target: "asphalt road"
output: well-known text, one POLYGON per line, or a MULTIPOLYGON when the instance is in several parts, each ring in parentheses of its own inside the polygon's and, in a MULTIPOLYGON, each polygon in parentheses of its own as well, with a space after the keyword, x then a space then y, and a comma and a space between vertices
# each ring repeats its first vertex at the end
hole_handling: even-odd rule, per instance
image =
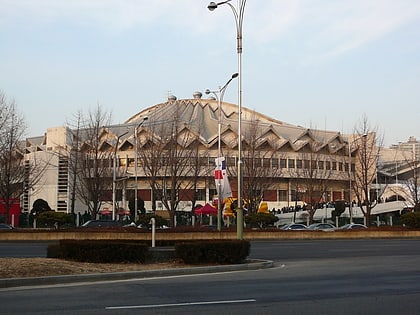
POLYGON ((0 257, 5 258, 5 257, 24 258, 29 258, 38 257, 45 258, 47 255, 47 249, 48 245, 54 242, 36 242, 26 241, 28 242, 20 241, 14 241, 6 242, 2 241, 4 242, 0 242, 0 257))
MULTIPOLYGON (((28 287, 5 289, 0 289, 0 304, 2 314, 185 314, 385 314, 420 314, 420 240, 410 239, 408 240, 364 240, 282 241, 252 242, 251 258, 271 259, 275 262, 275 268, 236 272, 118 281, 28 287)), ((0 242, 0 253, 3 253, 4 244, 0 242)))

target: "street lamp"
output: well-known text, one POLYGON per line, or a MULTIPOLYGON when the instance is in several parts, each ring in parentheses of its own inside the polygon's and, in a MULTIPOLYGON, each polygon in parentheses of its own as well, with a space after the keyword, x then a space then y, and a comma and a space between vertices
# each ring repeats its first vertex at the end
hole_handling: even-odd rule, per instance
POLYGON ((116 168, 117 150, 120 138, 128 133, 128 131, 126 131, 126 132, 118 136, 117 139, 114 150, 113 167, 113 183, 112 187, 113 193, 112 191, 113 197, 113 203, 112 216, 112 220, 115 220, 116 214, 116 180, 117 182, 116 175, 116 168))
POLYGON ((238 66, 238 136, 238 162, 237 171, 238 183, 237 187, 238 191, 237 195, 238 199, 237 220, 237 239, 243 239, 243 220, 242 193, 242 137, 241 133, 242 117, 242 29, 244 12, 246 0, 238 0, 236 9, 231 3, 230 4, 231 0, 226 1, 218 2, 219 3, 210 2, 207 8, 211 11, 213 11, 221 5, 226 4, 229 6, 233 13, 235 20, 237 35, 237 44, 238 66))
POLYGON ((137 173, 138 163, 138 142, 137 138, 138 134, 138 128, 140 128, 145 121, 148 120, 148 116, 144 116, 143 119, 135 128, 134 135, 135 133, 135 171, 134 169, 135 175, 135 198, 134 213, 134 217, 138 216, 137 215, 138 207, 138 177, 137 173))
MULTIPOLYGON (((207 88, 205 92, 208 96, 208 94, 213 94, 216 98, 218 105, 219 116, 218 119, 218 159, 219 157, 218 163, 220 163, 221 153, 221 117, 222 119, 221 110, 221 105, 223 101, 224 94, 228 85, 233 79, 238 77, 239 73, 234 73, 231 77, 225 84, 225 86, 219 87, 218 91, 211 91, 207 88)), ((217 187, 218 195, 218 202, 217 223, 217 227, 218 231, 221 231, 222 212, 221 205, 222 201, 221 194, 221 182, 222 178, 218 177, 217 187)), ((219 169, 219 164, 218 167, 219 169)))

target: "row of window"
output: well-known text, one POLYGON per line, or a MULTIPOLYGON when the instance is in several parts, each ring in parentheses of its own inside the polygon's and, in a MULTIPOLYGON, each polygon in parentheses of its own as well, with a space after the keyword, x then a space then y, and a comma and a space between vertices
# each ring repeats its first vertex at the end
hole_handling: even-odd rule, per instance
MULTIPOLYGON (((244 165, 251 166, 255 168, 260 167, 267 168, 297 170, 301 169, 314 170, 337 171, 344 171, 348 172, 349 168, 349 163, 344 161, 324 160, 316 159, 318 160, 313 160, 294 158, 243 158, 244 165)), ((214 158, 206 157, 199 157, 199 164, 195 158, 186 158, 182 162, 192 166, 199 165, 206 167, 214 167, 214 158)), ((128 167, 135 167, 135 158, 122 158, 120 157, 117 162, 117 166, 128 167)), ((237 157, 226 157, 226 163, 228 167, 236 166, 237 162, 237 157)), ((109 159, 105 159, 100 162, 100 167, 111 167, 112 163, 109 159)), ((89 166, 93 167, 94 163, 93 160, 88 162, 89 166)), ((141 159, 138 159, 138 167, 141 167, 142 163, 141 159)), ((351 164, 351 171, 355 170, 354 164, 351 164)))
MULTIPOLYGON (((243 158, 243 164, 255 167, 260 167, 278 169, 315 169, 320 170, 343 171, 348 171, 349 163, 341 161, 317 160, 312 160, 312 161, 303 159, 283 158, 243 158)), ((199 165, 212 167, 214 163, 213 159, 206 157, 201 157, 200 160, 199 165)), ((131 158, 121 159, 119 165, 124 166, 134 167, 135 160, 131 158)), ((226 162, 227 166, 236 166, 237 162, 237 157, 227 157, 226 162)), ((189 158, 191 159, 186 159, 185 164, 190 160, 190 165, 197 165, 196 160, 189 158)), ((356 169, 353 163, 351 167, 352 172, 356 169)), ((141 166, 142 162, 139 158, 138 161, 138 166, 141 166)))

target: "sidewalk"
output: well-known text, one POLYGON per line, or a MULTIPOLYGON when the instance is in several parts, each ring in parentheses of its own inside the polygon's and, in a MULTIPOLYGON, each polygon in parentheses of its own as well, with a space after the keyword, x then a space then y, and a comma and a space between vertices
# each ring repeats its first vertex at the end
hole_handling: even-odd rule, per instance
POLYGON ((134 279, 139 279, 159 277, 166 277, 184 275, 202 274, 224 272, 254 270, 269 268, 273 267, 273 262, 265 260, 249 260, 245 263, 241 264, 208 266, 203 266, 184 268, 174 268, 158 270, 131 271, 129 272, 104 273, 88 274, 70 275, 26 278, 16 278, 0 279, 0 289, 18 287, 35 286, 76 283, 89 283, 105 281, 112 281, 134 279))

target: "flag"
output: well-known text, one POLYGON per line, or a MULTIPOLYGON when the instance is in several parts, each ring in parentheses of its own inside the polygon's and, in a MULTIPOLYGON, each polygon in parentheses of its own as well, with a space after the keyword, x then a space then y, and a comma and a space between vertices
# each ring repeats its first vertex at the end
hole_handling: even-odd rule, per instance
POLYGON ((231 197, 232 195, 230 184, 228 180, 226 164, 226 161, 224 157, 220 157, 215 159, 215 170, 214 174, 216 187, 221 200, 223 200, 228 197, 231 197))

